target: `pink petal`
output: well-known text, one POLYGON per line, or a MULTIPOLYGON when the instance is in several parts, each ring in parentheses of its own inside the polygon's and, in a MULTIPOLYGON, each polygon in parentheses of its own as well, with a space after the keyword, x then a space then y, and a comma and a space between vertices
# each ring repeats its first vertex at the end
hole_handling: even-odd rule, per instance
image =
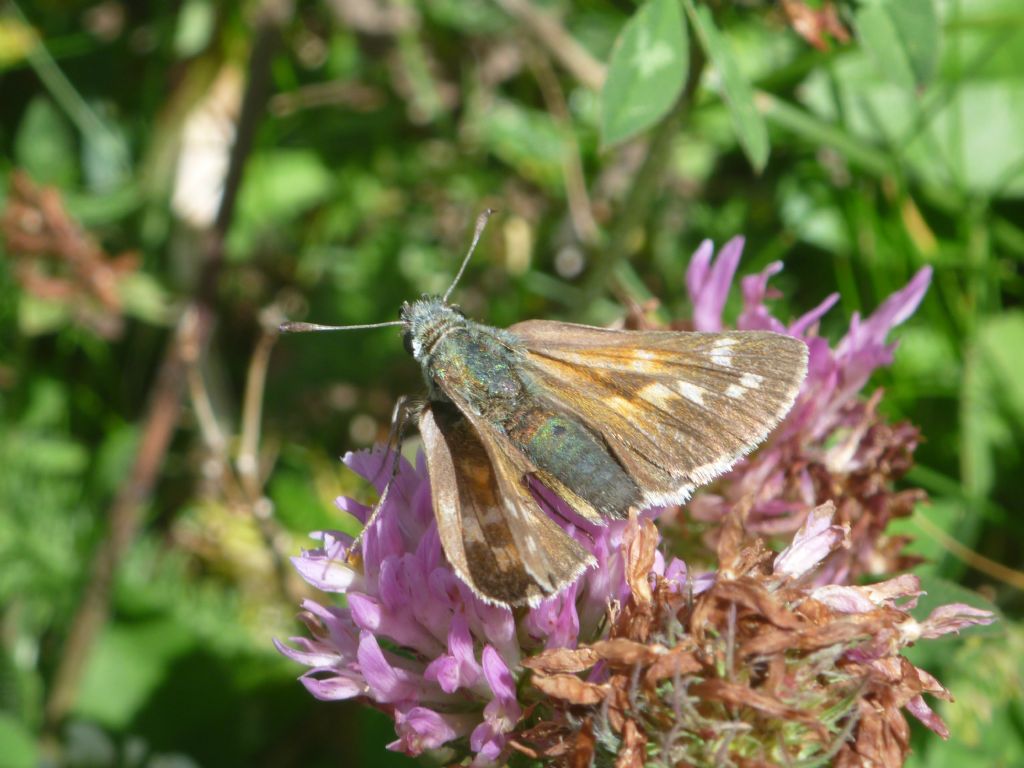
POLYGON ((779 575, 786 575, 796 579, 816 567, 829 553, 849 543, 849 525, 832 525, 835 509, 834 504, 828 502, 811 511, 804 524, 797 532, 792 543, 777 556, 774 563, 774 572, 779 575))
POLYGON ((958 603, 937 607, 922 624, 922 637, 933 639, 952 632, 958 633, 962 629, 969 626, 982 625, 989 625, 997 619, 992 612, 976 608, 966 604, 958 603))
POLYGON ((935 714, 925 702, 922 696, 918 695, 909 701, 906 705, 907 710, 924 725, 944 739, 948 739, 949 735, 948 729, 943 721, 939 716, 935 714))

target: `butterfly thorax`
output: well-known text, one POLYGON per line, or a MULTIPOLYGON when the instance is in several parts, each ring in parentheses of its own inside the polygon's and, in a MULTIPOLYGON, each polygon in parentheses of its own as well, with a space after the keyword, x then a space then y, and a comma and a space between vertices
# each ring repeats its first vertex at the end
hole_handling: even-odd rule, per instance
POLYGON ((468 406, 477 414, 506 410, 522 393, 525 386, 517 374, 512 339, 506 332, 469 320, 456 308, 446 304, 440 298, 425 298, 403 308, 401 318, 406 325, 405 338, 406 348, 421 365, 431 400, 456 402, 468 406))

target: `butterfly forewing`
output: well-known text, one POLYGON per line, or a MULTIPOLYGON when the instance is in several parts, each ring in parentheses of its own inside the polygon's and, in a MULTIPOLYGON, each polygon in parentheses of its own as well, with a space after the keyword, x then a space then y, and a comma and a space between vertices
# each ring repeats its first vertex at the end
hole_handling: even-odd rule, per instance
POLYGON ((535 388, 574 413, 600 434, 641 488, 647 505, 683 502, 695 488, 725 471, 762 440, 791 407, 806 372, 806 345, 794 338, 769 332, 696 333, 620 331, 547 321, 530 321, 513 326, 508 330, 522 342, 523 371, 535 380, 535 388))
POLYGON ((533 603, 573 582, 594 559, 542 512, 523 482, 526 468, 513 466, 511 457, 496 447, 486 429, 480 430, 462 413, 449 404, 431 403, 421 412, 420 423, 432 489, 433 504, 442 546, 457 575, 484 600, 501 604, 533 603))

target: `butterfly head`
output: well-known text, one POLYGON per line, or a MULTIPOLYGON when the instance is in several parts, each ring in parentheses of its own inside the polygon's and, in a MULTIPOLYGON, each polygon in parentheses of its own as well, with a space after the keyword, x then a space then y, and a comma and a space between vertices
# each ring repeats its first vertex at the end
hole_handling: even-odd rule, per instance
POLYGON ((426 296, 412 303, 407 302, 402 305, 399 316, 403 326, 403 343, 407 352, 422 364, 428 359, 437 341, 452 329, 466 326, 469 322, 465 315, 459 307, 447 304, 442 298, 434 296, 426 296))

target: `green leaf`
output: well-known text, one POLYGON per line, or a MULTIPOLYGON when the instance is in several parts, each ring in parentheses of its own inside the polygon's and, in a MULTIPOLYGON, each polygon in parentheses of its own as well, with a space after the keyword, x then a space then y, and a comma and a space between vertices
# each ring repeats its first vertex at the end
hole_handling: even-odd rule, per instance
POLYGON ((972 343, 965 367, 962 401, 963 445, 964 483, 970 496, 980 498, 990 495, 1002 467, 1008 470, 1018 463, 1024 448, 1024 381, 1020 375, 1020 352, 1024 347, 1024 312, 1016 311, 989 318, 979 329, 972 343))
POLYGON ((238 209, 229 237, 229 253, 239 256, 246 255, 269 235, 289 224, 298 216, 326 199, 333 189, 333 177, 319 156, 315 152, 293 149, 277 149, 254 155, 248 164, 239 194, 238 209))
POLYGON ((874 58, 881 72, 895 83, 908 89, 921 88, 929 83, 937 68, 940 46, 940 26, 938 17, 932 0, 878 0, 860 8, 855 17, 856 32, 864 46, 874 58))
POLYGON ((38 764, 38 758, 35 739, 27 727, 9 714, 0 712, 0 751, 3 755, 3 765, 12 768, 29 768, 38 764))
POLYGON ((136 621, 129 625, 113 624, 105 629, 89 659, 75 709, 75 714, 94 720, 106 727, 118 729, 126 727, 142 709, 153 694, 172 675, 175 662, 195 647, 195 639, 186 627, 168 618, 161 618, 148 621, 136 621))
POLYGON ((73 130, 66 119, 48 97, 38 95, 30 103, 19 125, 14 142, 15 162, 23 168, 39 183, 61 186, 72 186, 77 180, 76 150, 73 130))
POLYGON ((630 139, 655 124, 669 112, 682 91, 687 77, 689 50, 685 19, 676 0, 649 0, 627 21, 613 48, 602 95, 601 127, 602 143, 608 146, 630 139))
POLYGON ((215 5, 207 0, 186 0, 179 10, 173 43, 174 49, 177 55, 182 58, 186 58, 197 55, 204 50, 209 43, 217 22, 215 5))
POLYGON ((155 324, 167 324, 171 318, 171 299, 163 287, 153 276, 143 272, 133 272, 122 277, 118 284, 119 295, 123 303, 125 313, 142 320, 155 324))
MULTIPOLYGON (((92 192, 102 194, 114 191, 128 183, 131 166, 128 154, 126 138, 122 129, 109 115, 104 115, 106 130, 87 130, 82 133, 82 167, 87 185, 92 192)), ((100 105, 93 105, 98 114, 105 112, 100 105)))
POLYGON ((717 27, 708 7, 695 7, 693 0, 683 0, 684 4, 704 51, 717 71, 721 81, 722 97, 728 107, 740 145, 754 169, 759 173, 766 166, 770 151, 769 137, 764 117, 755 106, 753 89, 739 67, 726 41, 717 27))
POLYGON ((70 315, 65 306, 55 301, 49 301, 25 293, 18 300, 18 324, 20 332, 27 336, 35 336, 53 332, 61 328, 70 321, 70 315))
POLYGON ((564 131, 548 113, 526 108, 517 102, 500 100, 475 113, 470 121, 471 129, 485 148, 524 177, 554 192, 563 189, 563 173, 568 150, 564 131))
MULTIPOLYGON (((961 4, 959 12, 948 11, 943 21, 947 39, 933 84, 920 99, 915 91, 902 87, 881 71, 876 58, 864 47, 852 49, 832 60, 828 69, 815 69, 796 91, 799 99, 844 140, 831 143, 876 176, 907 168, 916 181, 950 193, 982 197, 1017 198, 1024 196, 1024 142, 1018 140, 1024 119, 1024 16, 1015 0, 988 0, 984 3, 961 4), (881 164, 854 155, 854 144, 875 153, 884 147, 881 164)), ((820 139, 805 133, 812 142, 820 139)))

